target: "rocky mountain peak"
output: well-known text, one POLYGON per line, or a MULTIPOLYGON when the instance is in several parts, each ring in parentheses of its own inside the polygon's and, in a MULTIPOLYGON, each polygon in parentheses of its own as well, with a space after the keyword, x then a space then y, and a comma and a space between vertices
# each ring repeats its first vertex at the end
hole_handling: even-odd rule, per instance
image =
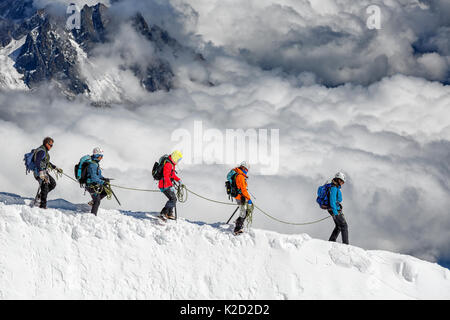
POLYGON ((117 26, 123 23, 129 23, 141 35, 152 44, 155 49, 155 56, 146 66, 138 62, 119 67, 131 70, 139 80, 143 88, 151 92, 159 90, 170 90, 173 86, 174 75, 170 62, 184 52, 192 56, 196 56, 192 50, 184 47, 165 30, 157 25, 149 24, 141 13, 137 13, 128 20, 118 19, 110 15, 109 8, 101 2, 93 6, 84 5, 80 11, 80 28, 71 30, 66 29, 67 16, 55 16, 55 11, 47 8, 35 9, 31 0, 3 0, 0 4, 0 45, 4 47, 13 40, 26 39, 23 45, 14 55, 14 66, 19 73, 23 75, 23 82, 30 88, 34 88, 45 82, 56 82, 63 92, 70 96, 90 93, 89 82, 83 77, 80 65, 80 53, 86 59, 90 59, 96 47, 113 41, 117 30, 117 26))

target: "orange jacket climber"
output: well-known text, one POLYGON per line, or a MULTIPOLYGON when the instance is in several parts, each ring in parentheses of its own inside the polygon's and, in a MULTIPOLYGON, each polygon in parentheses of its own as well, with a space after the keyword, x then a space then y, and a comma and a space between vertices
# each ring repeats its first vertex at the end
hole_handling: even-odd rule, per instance
POLYGON ((233 170, 238 173, 237 174, 236 179, 235 177, 236 186, 241 192, 241 194, 238 194, 235 198, 239 201, 243 196, 246 200, 250 200, 250 196, 247 189, 247 183, 246 179, 249 177, 238 167, 233 170))

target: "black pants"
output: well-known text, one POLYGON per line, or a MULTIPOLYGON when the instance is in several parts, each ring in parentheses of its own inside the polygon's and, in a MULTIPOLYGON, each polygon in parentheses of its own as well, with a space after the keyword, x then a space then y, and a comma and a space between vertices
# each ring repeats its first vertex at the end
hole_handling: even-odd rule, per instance
POLYGON ((329 241, 331 241, 335 242, 340 233, 342 233, 342 242, 345 244, 349 244, 348 233, 348 227, 347 223, 343 214, 341 212, 339 215, 335 216, 331 210, 327 211, 329 212, 333 219, 335 224, 335 227, 329 239, 329 241))
POLYGON ((173 211, 176 206, 177 198, 175 192, 171 189, 165 189, 167 190, 163 191, 164 195, 168 198, 168 200, 165 205, 161 212, 162 214, 166 213, 167 214, 173 214, 173 211))
POLYGON ((93 201, 93 205, 91 210, 91 214, 92 213, 97 216, 97 213, 102 199, 107 196, 107 194, 103 188, 102 188, 100 193, 97 192, 93 186, 88 186, 87 189, 91 196, 93 201))
POLYGON ((38 176, 34 176, 39 183, 41 188, 40 197, 40 208, 47 208, 47 199, 48 193, 55 189, 56 185, 56 181, 55 180, 52 176, 48 175, 49 182, 47 183, 38 176))

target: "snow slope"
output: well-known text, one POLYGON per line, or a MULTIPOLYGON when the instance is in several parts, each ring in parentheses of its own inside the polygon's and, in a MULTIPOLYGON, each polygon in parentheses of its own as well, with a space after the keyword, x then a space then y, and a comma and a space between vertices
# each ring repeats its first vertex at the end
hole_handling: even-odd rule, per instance
POLYGON ((220 223, 210 225, 181 218, 177 221, 162 222, 151 212, 131 212, 100 209, 97 217, 85 212, 86 205, 74 205, 62 200, 50 201, 49 205, 56 208, 44 210, 27 206, 28 200, 12 194, 1 193, 0 202, 0 298, 5 299, 450 299, 450 271, 438 265, 407 256, 383 251, 368 251, 355 247, 314 239, 305 234, 287 235, 261 230, 252 230, 236 238, 230 231, 231 226, 220 223))
POLYGON ((0 48, 0 89, 21 90, 27 90, 28 88, 23 81, 23 77, 14 67, 15 61, 20 50, 25 42, 26 38, 25 36, 18 40, 12 40, 6 47, 0 48))

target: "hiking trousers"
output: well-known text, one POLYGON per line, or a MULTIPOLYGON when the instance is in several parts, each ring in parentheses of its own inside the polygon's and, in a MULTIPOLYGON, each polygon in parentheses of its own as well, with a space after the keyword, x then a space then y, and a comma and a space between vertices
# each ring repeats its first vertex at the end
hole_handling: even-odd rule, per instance
POLYGON ((245 219, 247 216, 247 202, 245 198, 240 198, 242 199, 236 199, 236 201, 239 206, 240 217, 243 219, 245 219))
POLYGON ((173 188, 169 188, 165 190, 164 189, 163 193, 168 199, 163 209, 162 208, 162 213, 168 213, 172 214, 175 207, 176 207, 177 197, 175 193, 173 188))
POLYGON ((35 176, 35 179, 39 182, 41 190, 40 195, 40 208, 47 208, 47 197, 48 193, 55 189, 56 185, 56 182, 54 178, 47 173, 48 179, 48 183, 43 180, 38 176, 35 176))
POLYGON ((329 239, 329 241, 335 242, 340 234, 342 234, 342 242, 345 244, 349 244, 348 231, 348 226, 343 213, 339 213, 339 215, 335 216, 331 210, 328 211, 332 217, 335 224, 335 227, 329 239))
POLYGON ((88 185, 87 190, 90 194, 92 198, 93 202, 91 213, 97 216, 97 213, 102 199, 106 197, 107 195, 106 190, 105 192, 104 188, 101 189, 102 191, 98 193, 93 186, 89 186, 88 185))

